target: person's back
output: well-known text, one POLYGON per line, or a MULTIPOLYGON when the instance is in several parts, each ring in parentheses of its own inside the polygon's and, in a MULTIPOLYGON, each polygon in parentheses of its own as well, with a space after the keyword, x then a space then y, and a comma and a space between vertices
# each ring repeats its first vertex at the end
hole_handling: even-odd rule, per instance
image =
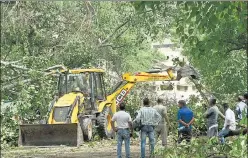
POLYGON ((210 114, 207 116, 206 115, 207 119, 207 123, 208 127, 211 127, 213 125, 218 124, 218 113, 217 108, 219 107, 215 106, 212 106, 214 107, 210 107, 208 111, 209 111, 210 114))
POLYGON ((115 113, 113 117, 116 122, 118 128, 129 128, 129 124, 128 123, 130 120, 130 114, 124 111, 119 111, 115 113))
POLYGON ((157 125, 160 121, 161 120, 161 116, 159 115, 157 115, 157 111, 151 107, 142 107, 140 110, 141 120, 141 124, 144 125, 149 125, 153 126, 157 125))
POLYGON ((191 134, 192 124, 194 121, 194 116, 192 110, 190 109, 186 106, 186 102, 183 100, 179 100, 178 105, 180 109, 178 111, 177 118, 179 123, 178 134, 178 143, 179 143, 184 139, 186 139, 187 142, 190 142, 192 136, 191 134))
POLYGON ((238 98, 238 104, 236 106, 236 110, 235 108, 237 115, 237 119, 241 120, 242 118, 243 112, 246 113, 247 111, 247 106, 245 102, 244 103, 243 98, 244 97, 240 96, 238 98))
POLYGON ((168 131, 167 126, 169 126, 169 120, 167 114, 167 110, 166 106, 162 105, 163 101, 161 98, 158 98, 157 102, 158 104, 153 107, 161 116, 162 117, 160 122, 159 123, 155 128, 155 142, 159 141, 158 140, 158 137, 161 136, 162 141, 162 145, 165 146, 167 145, 167 133, 168 131))
POLYGON ((146 97, 143 101, 144 107, 142 107, 139 111, 137 118, 139 118, 141 122, 142 127, 141 128, 141 158, 145 158, 145 153, 146 139, 147 135, 149 137, 150 149, 150 155, 153 155, 155 143, 154 138, 154 129, 155 125, 156 125, 160 122, 161 118, 160 114, 154 109, 150 107, 149 103, 149 99, 147 98, 146 97))
POLYGON ((153 107, 161 116, 162 117, 160 123, 165 123, 165 116, 166 118, 165 113, 166 115, 167 111, 166 107, 161 104, 158 104, 153 107))
POLYGON ((222 144, 223 143, 225 142, 225 137, 227 137, 230 133, 232 131, 236 129, 235 115, 233 111, 230 109, 228 104, 226 103, 223 104, 223 105, 225 112, 225 119, 224 126, 220 132, 219 132, 218 136, 222 144))
MULTIPOLYGON (((191 109, 190 109, 186 106, 185 106, 181 108, 178 113, 179 113, 181 120, 185 122, 185 123, 189 123, 192 119, 193 117, 193 113, 191 109)), ((179 123, 179 128, 183 126, 183 124, 181 123, 179 123)), ((190 125, 189 128, 192 128, 192 125, 190 125)))
POLYGON ((214 104, 216 104, 216 99, 210 99, 210 107, 204 114, 204 115, 207 119, 207 136, 210 137, 217 136, 218 134, 218 118, 219 112, 220 114, 218 107, 214 104))
POLYGON ((122 151, 121 153, 122 148, 122 144, 123 140, 125 142, 125 146, 126 156, 128 158, 130 157, 130 129, 131 131, 131 136, 133 132, 131 116, 126 112, 125 111, 125 104, 123 103, 121 103, 119 107, 120 107, 120 111, 117 112, 113 115, 111 123, 111 126, 114 131, 117 132, 117 157, 120 158, 122 157, 122 151), (115 127, 114 122, 116 122, 117 126, 118 127, 115 127))
POLYGON ((230 131, 231 130, 235 130, 236 128, 235 114, 234 113, 230 108, 228 108, 225 113, 225 116, 226 120, 225 118, 224 128, 227 126, 229 126, 230 131))

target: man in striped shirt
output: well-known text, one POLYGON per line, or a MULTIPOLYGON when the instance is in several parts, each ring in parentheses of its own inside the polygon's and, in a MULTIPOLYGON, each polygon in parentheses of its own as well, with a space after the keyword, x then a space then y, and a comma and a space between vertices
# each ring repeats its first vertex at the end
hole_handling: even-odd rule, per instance
POLYGON ((158 112, 150 106, 150 102, 148 98, 146 98, 143 101, 143 105, 145 106, 141 108, 138 113, 137 120, 138 118, 141 122, 142 127, 141 128, 141 158, 145 158, 145 150, 146 140, 146 136, 148 136, 150 144, 150 156, 152 156, 154 152, 155 141, 154 138, 154 127, 159 123, 162 118, 158 112))

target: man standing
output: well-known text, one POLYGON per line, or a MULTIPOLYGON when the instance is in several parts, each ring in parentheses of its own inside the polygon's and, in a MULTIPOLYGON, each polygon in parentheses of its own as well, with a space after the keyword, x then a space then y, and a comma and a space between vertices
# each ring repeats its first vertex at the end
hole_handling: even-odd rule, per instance
POLYGON ((242 115, 244 111, 246 114, 247 105, 246 105, 243 97, 241 96, 239 96, 237 100, 238 102, 237 106, 236 104, 236 109, 235 110, 238 121, 242 120, 242 115))
POLYGON ((219 115, 223 118, 225 118, 225 116, 221 113, 216 105, 216 99, 211 99, 209 100, 210 106, 210 107, 204 114, 204 115, 207 119, 207 128, 208 126, 207 135, 209 137, 218 136, 218 115, 219 115))
POLYGON ((236 128, 235 116, 234 112, 230 109, 227 103, 224 103, 223 105, 225 112, 225 120, 223 129, 219 132, 219 135, 218 135, 221 142, 223 144, 225 141, 224 137, 226 137, 229 133, 231 130, 235 130, 236 128))
POLYGON ((117 157, 120 158, 121 158, 122 152, 122 143, 124 139, 125 145, 126 158, 130 158, 130 129, 131 131, 131 137, 133 132, 131 116, 126 112, 125 111, 125 104, 123 103, 122 102, 119 106, 120 110, 121 111, 119 111, 113 115, 111 124, 112 128, 116 133, 117 131, 117 157), (114 125, 114 124, 115 120, 117 124, 117 129, 114 125))
POLYGON ((190 142, 191 138, 192 123, 194 122, 194 116, 192 111, 186 106, 186 102, 183 100, 179 100, 178 105, 180 109, 179 110, 177 115, 178 117, 179 127, 178 131, 178 135, 179 139, 178 138, 178 143, 181 143, 185 138, 187 142, 190 142))
POLYGON ((155 142, 157 142, 159 136, 161 136, 162 142, 162 146, 166 146, 167 144, 167 131, 168 133, 166 126, 166 125, 170 126, 169 120, 167 114, 167 109, 163 104, 163 100, 160 98, 158 98, 157 103, 157 105, 153 107, 161 116, 162 118, 158 125, 155 128, 155 142))
POLYGON ((153 155, 154 151, 155 142, 154 139, 154 126, 159 124, 158 123, 160 122, 161 118, 160 114, 154 109, 151 107, 150 106, 149 99, 147 98, 146 97, 143 101, 143 103, 144 107, 143 107, 139 110, 138 115, 136 119, 140 120, 141 122, 141 158, 145 158, 145 153, 146 137, 148 134, 150 145, 150 157, 153 155))

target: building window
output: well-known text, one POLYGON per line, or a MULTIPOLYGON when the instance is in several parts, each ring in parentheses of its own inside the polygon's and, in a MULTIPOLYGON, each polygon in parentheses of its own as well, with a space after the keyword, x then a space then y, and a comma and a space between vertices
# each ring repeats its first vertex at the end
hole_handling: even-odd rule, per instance
POLYGON ((167 90, 173 90, 173 85, 160 85, 160 88, 162 91, 167 90))
POLYGON ((184 86, 184 91, 186 92, 188 90, 188 86, 184 86))
POLYGON ((185 93, 188 89, 188 86, 185 86, 177 85, 177 90, 180 91, 185 91, 185 93))
POLYGON ((196 87, 194 86, 192 86, 192 90, 196 90, 196 87))

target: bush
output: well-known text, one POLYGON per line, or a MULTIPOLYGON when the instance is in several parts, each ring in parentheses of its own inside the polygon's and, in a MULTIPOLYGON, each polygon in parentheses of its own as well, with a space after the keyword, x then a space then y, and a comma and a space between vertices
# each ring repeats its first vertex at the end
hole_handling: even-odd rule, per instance
POLYGON ((171 158, 177 157, 178 158, 193 158, 191 157, 198 158, 202 158, 206 157, 211 158, 219 156, 230 157, 235 158, 246 157, 247 155, 247 142, 246 144, 247 139, 246 136, 237 136, 235 139, 231 138, 225 143, 227 144, 222 145, 218 143, 218 139, 216 138, 206 139, 208 138, 193 138, 190 144, 186 144, 184 141, 179 145, 172 146, 165 149, 160 149, 155 152, 155 155, 163 155, 164 157, 171 158))

